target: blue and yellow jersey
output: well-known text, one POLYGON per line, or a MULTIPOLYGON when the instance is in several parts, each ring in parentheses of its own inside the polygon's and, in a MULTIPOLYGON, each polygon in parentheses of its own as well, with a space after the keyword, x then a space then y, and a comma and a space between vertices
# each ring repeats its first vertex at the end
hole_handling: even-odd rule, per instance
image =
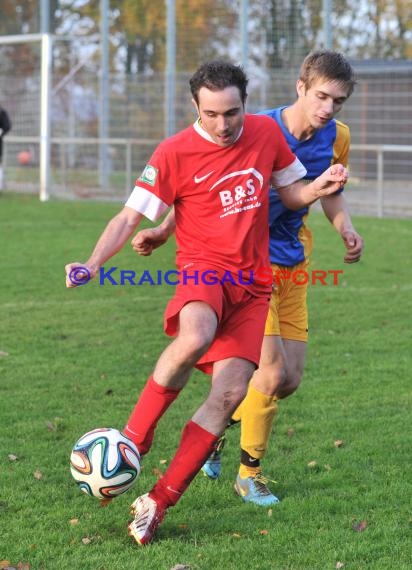
MULTIPOLYGON (((303 141, 297 140, 288 130, 282 121, 281 112, 287 107, 283 107, 262 111, 261 114, 265 114, 273 118, 279 125, 291 149, 306 168, 307 172, 305 179, 309 182, 321 174, 331 165, 335 163, 340 163, 347 167, 349 154, 350 134, 348 126, 334 119, 323 128, 316 131, 310 139, 303 141)), ((309 208, 307 207, 297 211, 291 210, 284 206, 279 197, 276 189, 271 188, 270 194, 269 224, 270 228, 270 262, 289 267, 299 263, 309 256, 312 250, 312 235, 306 224, 309 208)))

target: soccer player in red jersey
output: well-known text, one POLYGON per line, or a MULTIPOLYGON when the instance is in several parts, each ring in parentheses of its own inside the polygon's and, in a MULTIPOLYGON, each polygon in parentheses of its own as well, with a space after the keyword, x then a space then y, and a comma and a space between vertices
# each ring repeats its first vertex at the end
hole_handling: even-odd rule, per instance
POLYGON ((126 244, 144 216, 155 221, 173 204, 176 218, 177 269, 185 274, 166 310, 165 330, 173 339, 160 356, 123 431, 137 446, 143 456, 149 451, 157 423, 185 385, 193 368, 197 367, 212 376, 211 389, 206 399, 184 427, 178 449, 167 470, 150 491, 132 502, 134 518, 128 531, 141 546, 150 542, 167 509, 176 504, 212 451, 236 408, 245 396, 249 379, 258 365, 272 283, 270 279, 248 279, 254 270, 270 267, 268 252, 268 196, 270 183, 274 184, 288 208, 298 209, 336 191, 347 181, 347 170, 340 165, 334 165, 308 185, 300 181, 307 171, 289 148, 277 124, 270 117, 245 114, 248 81, 241 67, 221 61, 204 63, 191 78, 190 87, 198 117, 194 124, 159 144, 136 183, 134 190, 123 208, 107 225, 87 262, 66 264, 66 285, 71 288, 81 283, 81 276, 94 277, 101 266, 126 244), (218 278, 211 283, 204 275, 212 271, 218 278))

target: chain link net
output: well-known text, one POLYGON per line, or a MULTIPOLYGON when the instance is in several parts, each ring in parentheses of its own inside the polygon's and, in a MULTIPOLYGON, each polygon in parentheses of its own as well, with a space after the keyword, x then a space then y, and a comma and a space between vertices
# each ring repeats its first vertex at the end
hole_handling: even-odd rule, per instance
MULTIPOLYGON (((167 60, 171 46, 167 41, 167 3, 155 3, 147 1, 124 2, 118 11, 116 2, 111 2, 108 84, 108 141, 100 141, 102 58, 98 13, 92 14, 89 33, 86 37, 62 35, 62 22, 56 21, 53 38, 51 114, 51 196, 124 200, 157 143, 166 136, 168 119, 165 99, 167 60), (100 150, 105 143, 108 178, 102 182, 99 172, 100 150)), ((310 50, 323 47, 322 3, 318 1, 246 2, 231 0, 176 0, 174 7, 176 13, 173 123, 178 131, 194 120, 188 84, 191 74, 202 61, 213 58, 225 58, 237 63, 243 62, 250 79, 247 111, 251 112, 292 102, 296 96, 295 85, 301 61, 310 50)), ((353 145, 411 145, 410 112, 412 101, 412 59, 406 59, 412 40, 407 34, 393 42, 396 59, 369 57, 359 37, 371 43, 366 32, 349 43, 347 30, 354 27, 355 7, 344 1, 330 15, 334 38, 334 49, 341 49, 351 60, 357 73, 358 85, 338 118, 350 125, 353 145), (339 35, 333 25, 339 20, 339 35)), ((40 41, 2 43, 0 37, 0 102, 12 117, 13 129, 5 140, 5 165, 8 189, 37 192, 39 184, 41 65, 40 41)), ((378 154, 375 150, 352 151, 351 172, 354 183, 364 187, 376 180, 378 154)), ((412 154, 393 152, 384 154, 383 168, 388 184, 410 187, 408 172, 412 154)), ((376 54, 381 48, 382 38, 375 39, 376 54)))

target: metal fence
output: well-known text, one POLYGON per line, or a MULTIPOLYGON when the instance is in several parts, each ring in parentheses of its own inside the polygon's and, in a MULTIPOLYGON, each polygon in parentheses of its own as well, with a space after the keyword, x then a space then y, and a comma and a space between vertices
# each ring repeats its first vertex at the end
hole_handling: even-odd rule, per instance
MULTIPOLYGON (((167 134, 169 109, 165 104, 165 94, 170 87, 165 72, 126 74, 120 71, 105 77, 109 87, 106 103, 108 110, 107 136, 102 136, 100 121, 101 109, 101 82, 91 57, 74 57, 66 41, 55 39, 52 49, 70 60, 65 73, 51 69, 47 132, 50 145, 47 166, 50 170, 49 192, 52 198, 122 200, 131 192, 135 178, 139 175, 156 144, 167 134)), ((353 213, 412 216, 412 190, 410 178, 412 135, 410 110, 412 106, 412 61, 352 60, 359 83, 338 117, 350 126, 352 135, 351 180, 346 189, 353 213)), ((41 186, 41 148, 44 141, 44 127, 41 110, 44 105, 42 71, 44 64, 40 41, 22 42, 18 48, 10 43, 0 44, 0 63, 5 71, 0 78, 0 100, 11 116, 14 128, 5 139, 4 169, 7 190, 38 193, 41 186)), ((273 69, 250 67, 248 74, 250 78, 248 108, 251 112, 292 102, 295 97, 295 83, 298 72, 296 64, 273 69)), ((173 87, 174 97, 173 122, 177 131, 194 120, 194 111, 190 101, 188 82, 191 71, 175 73, 173 87)))
MULTIPOLYGON (((92 138, 53 138, 52 197, 62 199, 89 199, 111 201, 124 201, 130 193, 136 177, 144 167, 145 161, 143 157, 148 157, 157 144, 157 139, 114 138, 110 139, 92 138), (109 175, 104 185, 100 183, 98 166, 99 148, 103 145, 109 145, 112 165, 108 169, 109 175), (73 155, 82 157, 81 161, 77 160, 74 167, 72 163, 73 155), (133 157, 137 158, 135 163, 133 157)), ((395 157, 404 157, 401 161, 412 165, 412 145, 371 145, 353 144, 351 148, 350 179, 346 187, 345 194, 352 213, 373 216, 412 217, 412 181, 403 176, 395 176, 393 169, 395 157)), ((5 154, 6 186, 8 190, 38 193, 39 167, 32 159, 38 152, 40 140, 36 138, 9 136, 5 154), (30 160, 25 164, 9 166, 9 155, 14 156, 17 149, 22 149, 17 154, 30 152, 30 160)))

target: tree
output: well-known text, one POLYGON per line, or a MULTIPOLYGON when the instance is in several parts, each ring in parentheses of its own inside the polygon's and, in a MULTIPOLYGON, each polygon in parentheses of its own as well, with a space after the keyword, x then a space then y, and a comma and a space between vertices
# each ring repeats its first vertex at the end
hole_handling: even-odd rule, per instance
POLYGON ((289 68, 298 65, 304 56, 313 46, 312 40, 321 24, 319 17, 319 0, 312 1, 294 0, 261 0, 250 3, 250 15, 251 25, 250 43, 253 61, 257 65, 263 65, 269 69, 289 68))
POLYGON ((123 31, 126 48, 126 73, 141 73, 163 69, 165 58, 165 29, 166 15, 164 2, 154 2, 150 0, 117 0, 112 4, 118 8, 118 16, 116 24, 116 28, 123 31))
MULTIPOLYGON (((228 31, 231 27, 235 18, 235 12, 226 0, 215 0, 212 11, 210 0, 176 0, 176 26, 177 68, 183 70, 190 70, 197 66, 199 61, 216 56, 223 53, 222 46, 227 46, 232 36, 228 31)), ((154 2, 150 0, 121 0, 116 0, 115 4, 119 11, 117 30, 123 30, 127 53, 125 69, 127 73, 145 73, 164 70, 166 51, 166 2, 154 2)))
POLYGON ((38 30, 38 2, 35 0, 22 0, 18 1, 10 0, 1 0, 0 35, 36 33, 38 30))
POLYGON ((410 0, 375 0, 371 2, 359 2, 359 0, 341 0, 334 11, 334 28, 339 30, 334 39, 334 47, 344 52, 349 56, 355 58, 377 58, 382 59, 407 58, 411 56, 412 44, 412 13, 410 0))

